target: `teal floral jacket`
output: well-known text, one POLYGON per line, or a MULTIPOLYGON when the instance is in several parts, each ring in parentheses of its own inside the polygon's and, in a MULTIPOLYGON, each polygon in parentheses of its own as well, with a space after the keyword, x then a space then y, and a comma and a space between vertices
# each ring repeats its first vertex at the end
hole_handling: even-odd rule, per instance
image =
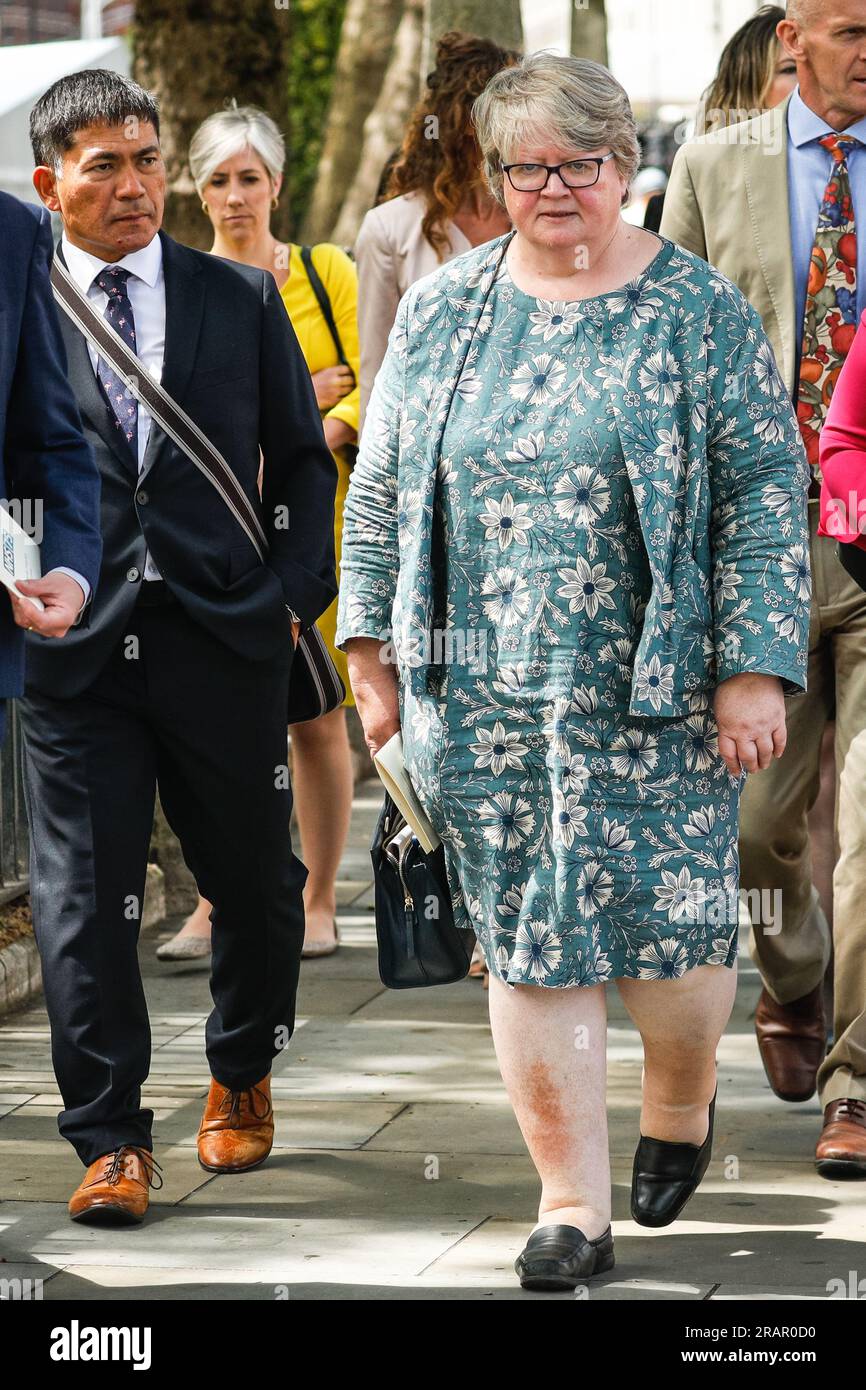
MULTIPOLYGON (((596 350, 586 357, 585 377, 602 394, 620 437, 653 579, 634 665, 629 713, 654 717, 686 714, 689 696, 744 671, 780 676, 787 695, 805 691, 811 590, 807 509, 808 468, 795 415, 758 316, 734 284, 698 257, 675 247, 649 286, 625 285, 621 295, 601 297, 584 318, 591 348, 594 320, 598 327, 596 350), (614 305, 626 329, 612 340, 602 333, 603 317, 614 305)), ((453 394, 472 401, 478 348, 491 321, 490 298, 510 234, 467 253, 410 287, 400 304, 384 362, 375 384, 345 507, 336 645, 360 635, 392 643, 401 686, 423 695, 436 661, 431 557, 435 488, 441 442, 453 394)))

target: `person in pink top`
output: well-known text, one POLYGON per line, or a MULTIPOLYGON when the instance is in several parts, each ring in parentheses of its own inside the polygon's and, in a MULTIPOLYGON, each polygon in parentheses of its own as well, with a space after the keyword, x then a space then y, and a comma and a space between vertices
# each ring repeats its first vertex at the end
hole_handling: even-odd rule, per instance
MULTIPOLYGON (((866 589, 866 333, 866 315, 864 311, 832 390, 830 404, 821 433, 819 454, 822 477, 818 534, 839 541, 841 563, 862 588, 866 589)), ((835 935, 835 963, 834 1040, 829 1060, 856 1079, 846 1106, 847 1118, 836 1116, 840 1152, 848 1152, 853 1123, 866 1124, 866 1099, 863 1092, 866 1058, 852 1022, 866 997, 866 952, 856 932, 835 935), (848 1130, 849 1142, 846 1146, 840 1124, 848 1130)), ((863 856, 866 834, 863 789, 866 785, 866 729, 853 737, 841 771, 838 794, 837 824, 845 829, 839 838, 839 856, 834 875, 835 913, 854 921, 852 913, 861 913, 864 887, 863 856)), ((855 657, 842 631, 837 639, 848 661, 855 657)), ((848 1176, 862 1176, 862 1168, 851 1162, 848 1176)))
MULTIPOLYGON (((823 478, 821 490, 819 534, 866 551, 866 312, 864 312, 843 366, 838 376, 825 423, 820 438, 820 461, 823 478)), ((866 575, 866 558, 862 568, 866 575)))

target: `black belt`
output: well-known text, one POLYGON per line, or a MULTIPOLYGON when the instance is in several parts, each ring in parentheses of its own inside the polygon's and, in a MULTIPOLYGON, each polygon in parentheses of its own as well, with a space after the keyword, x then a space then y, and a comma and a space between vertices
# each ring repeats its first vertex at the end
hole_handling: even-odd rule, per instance
POLYGON ((177 603, 177 599, 164 580, 142 581, 140 585, 137 606, 150 608, 166 606, 177 603))

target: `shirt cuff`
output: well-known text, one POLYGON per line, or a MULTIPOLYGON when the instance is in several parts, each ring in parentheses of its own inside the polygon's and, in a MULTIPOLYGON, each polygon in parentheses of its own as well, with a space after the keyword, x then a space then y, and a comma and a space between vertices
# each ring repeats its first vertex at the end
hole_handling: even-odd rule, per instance
POLYGON ((78 583, 84 595, 84 599, 79 610, 79 616, 90 599, 91 593, 91 587, 88 581, 78 572, 73 569, 63 566, 58 566, 48 573, 62 573, 67 575, 78 583))

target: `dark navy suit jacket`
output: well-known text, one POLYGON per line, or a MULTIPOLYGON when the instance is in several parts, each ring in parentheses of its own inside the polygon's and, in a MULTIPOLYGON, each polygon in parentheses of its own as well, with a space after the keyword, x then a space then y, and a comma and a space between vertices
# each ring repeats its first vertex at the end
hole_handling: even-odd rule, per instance
POLYGON ((27 689, 68 699, 84 691, 97 677, 125 632, 140 590, 147 551, 188 616, 245 659, 265 662, 291 642, 287 604, 305 623, 313 623, 335 599, 334 511, 337 469, 325 439, 310 375, 272 275, 180 245, 163 232, 161 236, 166 300, 165 354, 162 384, 226 458, 261 519, 270 549, 266 566, 213 487, 154 421, 141 468, 119 435, 93 369, 85 338, 64 313, 61 318, 70 379, 102 480, 101 527, 104 549, 99 587, 84 624, 59 641, 28 642, 27 689), (261 500, 257 485, 262 455, 264 459, 261 500))
MULTIPOLYGON (((96 589, 101 557, 99 522, 100 481, 95 459, 85 439, 75 399, 66 375, 66 357, 49 281, 53 245, 49 214, 45 211, 0 192, 0 496, 7 503, 20 499, 24 518, 41 519, 41 557, 43 574, 61 565, 77 571, 96 589)), ((23 631, 14 624, 9 598, 0 591, 0 699, 23 692, 24 647, 23 631)), ((44 645, 56 639, 38 639, 44 645)))

